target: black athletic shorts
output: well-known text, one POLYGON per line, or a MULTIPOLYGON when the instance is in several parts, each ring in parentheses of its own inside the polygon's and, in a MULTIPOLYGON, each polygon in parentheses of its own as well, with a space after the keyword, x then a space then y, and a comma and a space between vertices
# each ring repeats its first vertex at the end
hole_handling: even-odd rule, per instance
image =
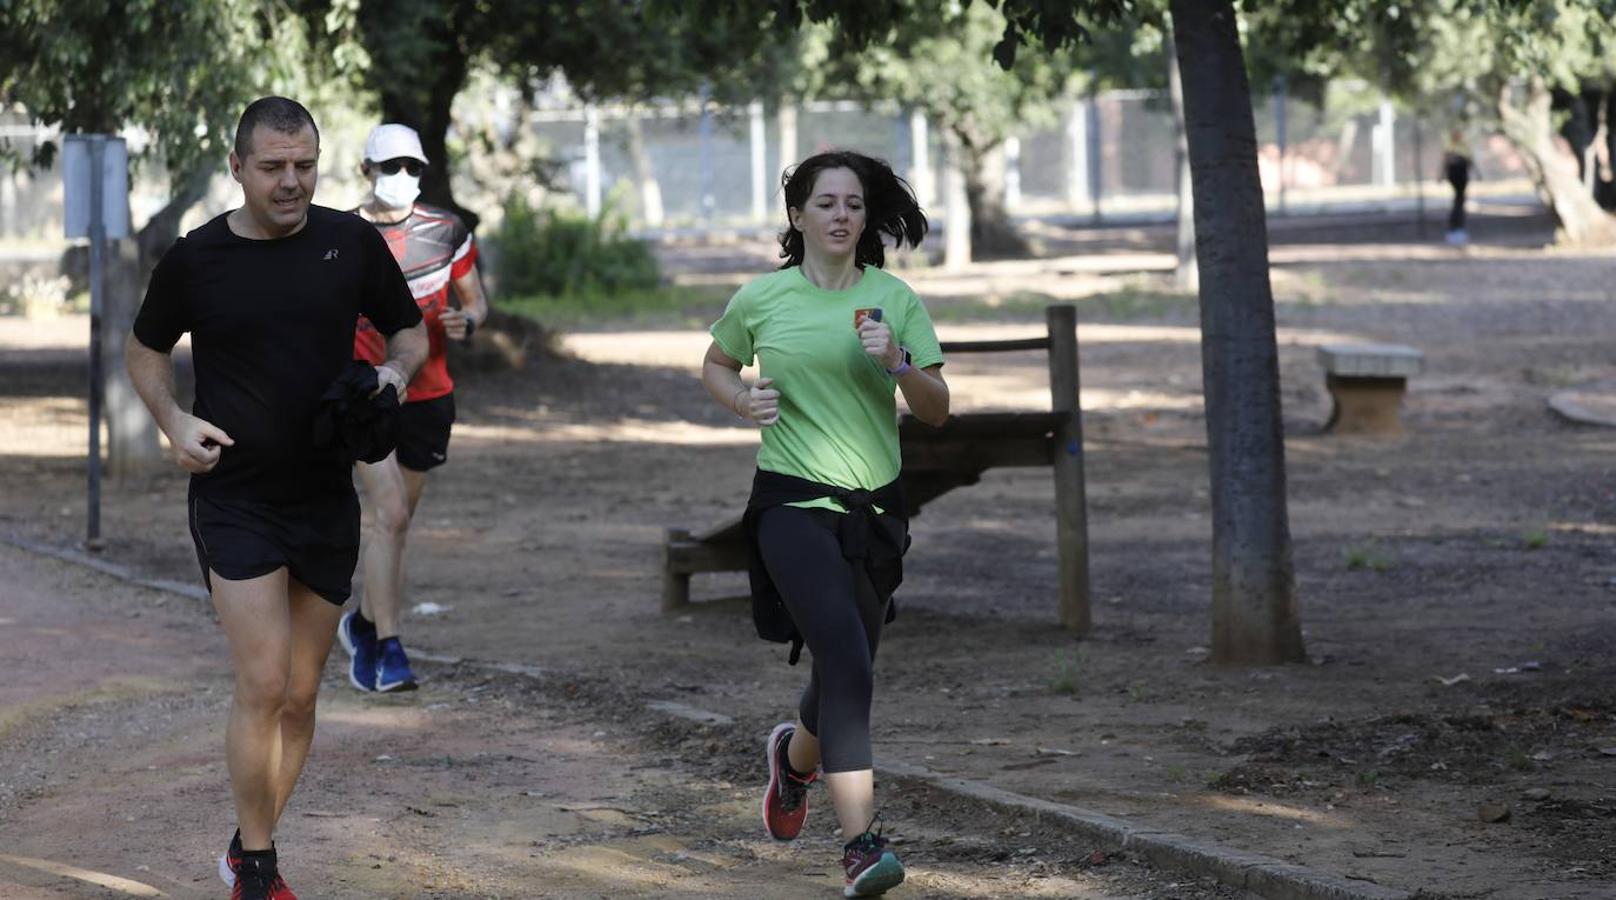
POLYGON ((243 580, 263 576, 285 566, 291 576, 334 605, 343 605, 349 597, 360 546, 360 508, 356 494, 351 491, 315 500, 269 503, 241 500, 207 498, 192 492, 189 498, 189 522, 205 584, 211 592, 210 570, 229 580, 243 580))
POLYGON ((401 406, 399 436, 397 451, 399 464, 414 471, 425 472, 446 462, 451 429, 456 416, 454 394, 417 402, 407 402, 401 406))

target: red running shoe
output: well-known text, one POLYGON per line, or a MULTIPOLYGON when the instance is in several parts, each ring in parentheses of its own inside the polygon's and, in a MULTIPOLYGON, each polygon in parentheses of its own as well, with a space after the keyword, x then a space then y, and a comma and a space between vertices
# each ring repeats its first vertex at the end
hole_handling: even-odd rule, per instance
POLYGON ((231 894, 231 900, 275 900, 271 885, 278 879, 276 864, 273 855, 261 856, 242 857, 235 871, 235 880, 231 894))
POLYGON ((817 772, 802 777, 792 772, 787 755, 787 747, 796 727, 791 723, 781 723, 773 729, 766 744, 769 780, 762 806, 763 821, 770 836, 779 841, 790 841, 800 834, 807 812, 806 796, 808 787, 817 779, 817 772))

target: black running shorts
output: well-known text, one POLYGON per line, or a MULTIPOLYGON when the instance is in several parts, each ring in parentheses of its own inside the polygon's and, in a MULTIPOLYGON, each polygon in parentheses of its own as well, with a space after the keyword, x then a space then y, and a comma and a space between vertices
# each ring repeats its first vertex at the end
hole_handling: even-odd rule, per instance
POLYGON ((407 402, 401 406, 399 436, 397 451, 399 465, 415 471, 425 472, 446 462, 451 429, 456 415, 454 394, 417 402, 407 402))
POLYGON ((228 580, 244 580, 264 576, 284 566, 294 578, 328 601, 340 606, 349 598, 360 545, 360 505, 352 490, 331 497, 274 503, 229 499, 211 499, 192 492, 189 499, 189 524, 204 582, 211 592, 210 570, 228 580))

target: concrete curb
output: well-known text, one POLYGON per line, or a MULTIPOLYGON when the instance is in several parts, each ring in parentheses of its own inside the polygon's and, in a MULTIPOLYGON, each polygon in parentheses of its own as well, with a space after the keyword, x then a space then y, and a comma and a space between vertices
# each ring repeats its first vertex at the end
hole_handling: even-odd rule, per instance
MULTIPOLYGON (((1222 883, 1269 900, 1414 900, 1414 893, 1326 874, 1267 856, 1230 849, 1076 807, 1027 796, 971 780, 943 775, 921 766, 890 759, 878 759, 875 768, 887 776, 919 782, 954 795, 1009 810, 1054 817, 1099 847, 1133 852, 1160 867, 1218 879, 1222 883)), ((168 580, 142 578, 127 567, 75 550, 46 545, 13 536, 0 536, 0 544, 84 567, 128 583, 205 602, 210 596, 201 586, 168 580)), ((414 656, 428 661, 537 678, 543 676, 540 668, 516 663, 485 662, 427 652, 412 652, 414 656)), ((680 703, 655 701, 646 705, 651 710, 705 724, 727 724, 730 718, 680 703)))
POLYGON ((1552 411, 1573 423, 1605 427, 1616 427, 1616 380, 1604 380, 1556 392, 1548 397, 1547 404, 1552 411))
POLYGON ((952 794, 1009 810, 1028 812, 1057 819, 1101 847, 1132 852, 1161 867, 1202 876, 1212 876, 1224 884, 1250 892, 1268 900, 1412 900, 1414 894, 1368 882, 1334 876, 1271 857, 1230 849, 1076 807, 1031 797, 970 780, 943 775, 922 767, 891 759, 877 759, 876 770, 887 775, 919 782, 952 794))

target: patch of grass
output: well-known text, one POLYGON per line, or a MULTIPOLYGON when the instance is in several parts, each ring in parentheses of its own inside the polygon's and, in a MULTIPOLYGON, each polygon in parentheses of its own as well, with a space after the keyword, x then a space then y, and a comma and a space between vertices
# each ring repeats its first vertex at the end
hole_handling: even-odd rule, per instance
POLYGON ((1532 758, 1521 749, 1510 749, 1506 754, 1506 762, 1511 769, 1518 771, 1530 771, 1535 767, 1532 758))
POLYGON ((947 322, 961 322, 1036 319, 1043 317, 1045 307, 1062 302, 1053 296, 1037 292, 1021 291, 1002 296, 974 297, 928 301, 927 306, 928 313, 934 321, 947 322))
POLYGON ((1582 367, 1567 363, 1558 363, 1544 366, 1532 367, 1525 370, 1525 377, 1528 383, 1554 388, 1566 388, 1587 380, 1589 375, 1582 367))
POLYGON ((1049 688, 1053 693, 1071 696, 1076 696, 1082 683, 1082 672, 1084 661, 1084 652, 1080 647, 1058 656, 1055 671, 1049 682, 1049 688))
POLYGON ((564 326, 598 323, 609 320, 692 320, 701 325, 707 324, 719 315, 732 291, 724 288, 664 285, 651 288, 639 288, 610 291, 582 291, 561 295, 535 295, 499 298, 494 302, 501 310, 529 317, 547 325, 564 326))
POLYGON ((1016 291, 1009 294, 928 301, 928 311, 934 321, 953 322, 1020 320, 1042 320, 1045 308, 1051 304, 1070 303, 1077 306, 1079 320, 1130 321, 1195 318, 1198 302, 1195 296, 1144 286, 1129 285, 1113 290, 1065 300, 1038 291, 1016 291))
POLYGON ((1128 286, 1117 290, 1085 297, 1077 301, 1080 315, 1097 313, 1105 319, 1128 321, 1168 318, 1195 314, 1198 308, 1198 300, 1194 295, 1136 286, 1128 286))
POLYGON ((1532 528, 1523 532, 1521 536, 1522 545, 1528 550, 1536 550, 1545 547, 1549 541, 1549 533, 1543 528, 1532 528))
POLYGON ((1391 568, 1392 562, 1390 558, 1377 541, 1371 540, 1366 542, 1350 544, 1343 551, 1346 565, 1349 570, 1361 570, 1365 569, 1376 572, 1385 572, 1391 568))
POLYGON ((1363 788, 1373 788, 1378 786, 1380 782, 1381 776, 1378 770, 1373 769, 1357 772, 1356 778, 1357 784, 1363 788))
POLYGON ((1189 774, 1185 766, 1178 764, 1172 764, 1166 768, 1165 773, 1169 780, 1176 783, 1181 783, 1188 780, 1189 774))

